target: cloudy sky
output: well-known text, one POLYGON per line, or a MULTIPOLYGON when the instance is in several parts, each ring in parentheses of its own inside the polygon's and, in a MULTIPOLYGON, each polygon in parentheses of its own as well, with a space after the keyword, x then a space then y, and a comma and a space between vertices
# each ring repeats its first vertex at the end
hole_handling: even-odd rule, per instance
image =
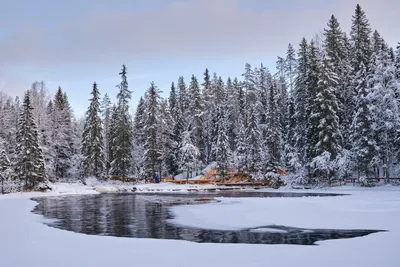
POLYGON ((118 73, 123 63, 127 65, 130 88, 134 93, 133 105, 153 80, 166 93, 169 89, 169 84, 183 74, 188 82, 192 73, 200 79, 206 67, 224 77, 241 75, 246 62, 256 65, 262 63, 273 70, 277 56, 283 56, 289 42, 297 47, 302 37, 310 38, 324 28, 331 14, 335 14, 344 30, 348 32, 356 4, 360 4, 365 11, 373 29, 377 29, 391 46, 395 46, 400 39, 398 15, 400 1, 394 0, 223 0, 73 0, 66 1, 43 0, 0 0, 0 90, 14 96, 21 96, 34 80, 44 80, 52 93, 60 86, 66 91, 77 114, 81 115, 86 109, 93 81, 98 83, 100 91, 114 97, 117 92, 115 86, 119 81, 118 73))

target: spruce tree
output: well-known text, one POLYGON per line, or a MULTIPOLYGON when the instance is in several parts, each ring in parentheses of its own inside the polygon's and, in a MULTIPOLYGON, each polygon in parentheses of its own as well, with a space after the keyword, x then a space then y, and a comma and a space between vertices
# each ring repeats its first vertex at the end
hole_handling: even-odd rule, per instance
POLYGON ((217 153, 217 166, 221 176, 224 180, 227 177, 228 167, 230 167, 231 155, 231 151, 229 145, 229 141, 227 135, 227 119, 226 110, 227 106, 224 102, 223 103, 219 108, 218 130, 217 153))
POLYGON ((180 161, 180 169, 185 172, 186 172, 186 178, 187 182, 192 172, 196 167, 198 164, 199 157, 200 155, 198 150, 196 146, 194 146, 192 141, 191 139, 191 135, 190 131, 184 131, 182 137, 182 145, 180 148, 180 156, 181 154, 180 161))
MULTIPOLYGON (((312 145, 311 156, 312 161, 319 157, 324 157, 325 154, 329 156, 329 161, 334 162, 341 151, 342 138, 339 125, 339 117, 337 116, 338 108, 338 102, 335 93, 335 89, 338 83, 336 74, 331 70, 333 69, 328 60, 324 60, 320 69, 320 75, 318 84, 316 97, 313 108, 312 107, 313 112, 310 118, 310 124, 315 125, 316 134, 314 142, 312 145)), ((313 172, 311 176, 319 178, 322 175, 327 178, 329 183, 334 176, 331 166, 310 166, 313 172)), ((333 164, 327 163, 329 165, 333 164)))
POLYGON ((103 142, 103 126, 102 120, 100 116, 100 93, 95 82, 91 93, 92 97, 90 100, 90 105, 86 113, 86 117, 85 122, 84 129, 82 137, 82 145, 83 165, 84 175, 87 177, 95 177, 99 179, 103 178, 105 169, 105 160, 103 142))
POLYGON ((400 42, 399 42, 396 48, 395 55, 395 67, 396 77, 400 82, 400 42))
POLYGON ((170 145, 171 150, 169 153, 170 157, 168 163, 169 161, 169 173, 173 175, 179 174, 178 173, 178 172, 180 165, 179 163, 180 159, 180 149, 182 146, 182 139, 184 130, 184 121, 182 115, 181 110, 178 105, 172 110, 171 110, 173 121, 171 147, 170 145))
POLYGON ((189 88, 190 102, 189 108, 190 110, 190 124, 192 129, 193 139, 194 144, 199 150, 200 154, 200 158, 202 161, 205 157, 204 149, 204 145, 205 147, 203 133, 204 129, 203 122, 204 119, 203 104, 201 97, 199 85, 196 77, 192 74, 191 81, 189 88))
POLYGON ((321 70, 321 64, 317 49, 314 42, 311 40, 308 52, 309 67, 307 75, 307 88, 308 92, 307 107, 307 119, 308 117, 307 126, 307 158, 309 162, 316 156, 315 151, 315 147, 318 142, 319 129, 318 131, 319 121, 312 120, 312 116, 314 116, 318 111, 318 106, 316 102, 317 98, 318 90, 318 85, 320 80, 321 70))
POLYGON ((1 194, 3 194, 5 193, 4 186, 5 188, 5 183, 9 180, 11 171, 11 164, 6 152, 4 148, 3 147, 0 151, 0 170, 1 188, 1 194))
POLYGON ((101 106, 101 111, 103 123, 103 133, 104 143, 103 147, 104 153, 104 158, 106 174, 107 174, 108 176, 111 165, 109 153, 110 143, 110 134, 111 114, 112 104, 110 99, 106 92, 102 101, 101 106))
POLYGON ((296 122, 296 128, 294 129, 295 149, 299 163, 294 165, 304 166, 306 163, 306 153, 308 145, 307 143, 308 107, 309 92, 308 91, 308 74, 309 70, 308 49, 308 44, 305 38, 302 39, 298 53, 298 73, 295 81, 295 85, 293 95, 294 109, 294 113, 293 117, 296 122))
POLYGON ((367 71, 369 70, 369 65, 372 53, 371 42, 371 29, 367 18, 365 13, 359 4, 357 4, 355 12, 353 16, 351 30, 350 34, 351 38, 352 52, 352 64, 354 73, 358 73, 361 69, 363 64, 367 71))
POLYGON ((45 175, 45 169, 43 153, 39 145, 38 134, 36 124, 34 120, 32 112, 33 108, 32 109, 29 93, 26 92, 23 105, 23 111, 20 116, 19 127, 16 138, 17 142, 16 152, 15 173, 16 179, 20 180, 24 190, 30 190, 39 189, 46 182, 45 175))
POLYGON ((285 66, 285 70, 287 78, 288 76, 289 82, 289 88, 291 92, 293 91, 297 66, 296 54, 295 50, 292 45, 293 44, 289 44, 288 47, 286 55, 285 66))
POLYGON ((145 114, 145 102, 142 96, 139 100, 136 110, 134 120, 134 127, 133 125, 135 141, 139 144, 143 144, 145 141, 144 128, 145 114))
POLYGON ((183 114, 185 119, 188 117, 189 113, 189 105, 190 101, 188 93, 188 89, 183 76, 180 76, 178 80, 178 100, 181 110, 182 114, 183 114))
POLYGON ((57 172, 53 175, 58 178, 67 176, 68 171, 71 165, 71 160, 73 152, 72 142, 73 132, 71 121, 71 109, 68 102, 68 99, 65 93, 63 93, 61 87, 59 87, 54 100, 53 104, 54 108, 52 117, 53 119, 53 127, 52 140, 54 143, 54 150, 56 154, 54 163, 55 165, 54 169, 57 172))
POLYGON ((168 99, 169 101, 169 106, 171 110, 174 110, 175 108, 178 104, 178 98, 176 92, 176 90, 174 82, 172 82, 171 85, 170 90, 170 94, 168 99))
POLYGON ((248 144, 247 146, 246 132, 244 124, 244 120, 241 115, 239 115, 238 126, 238 134, 236 138, 236 149, 234 153, 234 158, 235 164, 239 171, 243 171, 246 168, 247 164, 247 150, 248 144))
POLYGON ((160 91, 153 82, 152 82, 149 88, 146 93, 146 110, 145 108, 146 119, 144 123, 144 133, 146 138, 144 146, 144 168, 146 176, 152 176, 157 173, 160 169, 161 158, 161 149, 160 145, 158 141, 158 137, 160 129, 158 128, 159 122, 160 91))
POLYGON ((372 72, 368 80, 368 85, 370 89, 371 101, 372 102, 371 109, 374 123, 373 123, 376 134, 376 142, 379 148, 379 157, 381 160, 381 166, 383 170, 385 178, 390 178, 390 168, 393 164, 393 160, 399 152, 398 145, 399 135, 398 128, 400 127, 399 104, 396 94, 400 88, 399 83, 395 77, 395 67, 393 62, 390 57, 389 51, 380 49, 373 53, 377 53, 375 63, 372 67, 372 72))
POLYGON ((281 131, 280 116, 278 106, 278 102, 279 96, 277 91, 276 84, 270 86, 269 95, 269 103, 267 109, 267 123, 268 121, 267 127, 266 140, 267 146, 266 146, 269 156, 267 164, 269 171, 275 171, 277 167, 281 166, 281 131))
MULTIPOLYGON (((349 75, 351 67, 349 60, 349 53, 348 48, 346 45, 347 41, 338 21, 333 14, 327 25, 327 27, 324 31, 325 40, 324 45, 327 62, 331 67, 333 72, 337 75, 337 83, 333 86, 334 93, 338 102, 338 108, 337 113, 339 120, 341 130, 346 132, 345 136, 346 140, 345 142, 348 143, 348 131, 350 123, 349 123, 347 111, 350 109, 355 107, 347 107, 350 88, 349 83, 350 78, 349 75)), ((349 97, 352 97, 351 93, 349 97)))
POLYGON ((168 100, 164 99, 161 99, 160 104, 158 110, 158 123, 157 142, 159 145, 160 155, 159 159, 160 163, 160 169, 161 175, 166 176, 171 174, 171 162, 172 158, 170 154, 173 148, 173 125, 174 121, 169 107, 168 100))
POLYGON ((356 163, 358 171, 360 177, 370 177, 374 173, 373 168, 377 165, 376 158, 378 149, 375 138, 375 133, 373 129, 373 117, 371 113, 371 99, 366 77, 366 68, 361 62, 361 67, 358 76, 358 88, 356 88, 358 93, 354 119, 352 125, 352 150, 356 163))
POLYGON ((127 73, 127 69, 125 65, 122 65, 122 70, 119 74, 121 75, 121 83, 116 86, 120 90, 117 96, 118 103, 115 113, 115 120, 111 121, 114 126, 114 134, 111 148, 113 155, 113 160, 111 163, 111 168, 110 173, 115 176, 119 176, 126 177, 130 173, 132 165, 132 148, 133 142, 132 119, 129 110, 129 103, 132 93, 128 88, 127 73))
POLYGON ((292 97, 289 97, 287 109, 288 119, 287 123, 285 127, 285 133, 284 140, 285 138, 284 151, 284 160, 286 168, 290 172, 294 172, 301 167, 299 163, 296 151, 296 140, 295 131, 296 127, 295 110, 295 105, 292 97))

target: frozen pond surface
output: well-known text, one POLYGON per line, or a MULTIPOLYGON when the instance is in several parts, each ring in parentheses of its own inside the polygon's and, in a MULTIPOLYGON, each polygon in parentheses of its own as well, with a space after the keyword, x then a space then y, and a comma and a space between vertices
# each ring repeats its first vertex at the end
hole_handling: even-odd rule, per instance
POLYGON ((380 230, 345 229, 310 229, 271 225, 233 230, 202 229, 173 224, 169 222, 173 217, 169 209, 172 205, 189 205, 216 201, 213 197, 271 197, 336 196, 332 194, 299 193, 226 191, 197 194, 107 194, 52 197, 34 199, 40 203, 34 210, 35 213, 43 215, 47 219, 43 222, 52 227, 84 234, 123 237, 183 240, 201 243, 229 243, 314 245, 318 241, 359 237, 378 232, 380 230))

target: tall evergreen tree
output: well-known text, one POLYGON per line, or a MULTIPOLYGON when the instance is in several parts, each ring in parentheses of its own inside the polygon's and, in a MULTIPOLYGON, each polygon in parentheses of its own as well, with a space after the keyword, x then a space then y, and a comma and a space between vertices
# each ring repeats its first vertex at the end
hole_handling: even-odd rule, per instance
POLYGON ((71 111, 66 94, 62 92, 61 86, 59 87, 54 99, 53 106, 54 107, 52 116, 53 120, 53 125, 52 140, 54 143, 54 149, 56 153, 55 160, 55 168, 56 173, 53 175, 56 177, 64 177, 67 175, 68 171, 71 166, 71 160, 73 153, 73 140, 72 142, 73 135, 72 122, 71 115, 72 117, 71 111))
POLYGON ((356 89, 358 93, 357 100, 357 104, 355 110, 355 115, 352 126, 352 139, 353 145, 352 150, 356 163, 359 175, 362 177, 370 177, 374 173, 373 168, 377 165, 376 157, 378 149, 375 139, 375 133, 373 129, 373 118, 371 112, 371 100, 367 84, 366 73, 366 66, 365 68, 361 62, 361 68, 359 72, 359 87, 356 89))
POLYGON ((144 129, 144 123, 146 114, 145 113, 145 101, 142 96, 139 100, 136 110, 134 120, 134 127, 133 125, 134 132, 134 136, 136 140, 139 144, 143 144, 145 140, 144 129))
POLYGON ((392 166, 395 156, 400 151, 397 146, 392 144, 398 144, 399 136, 398 128, 400 127, 399 102, 396 95, 400 88, 400 84, 395 77, 395 67, 393 62, 390 57, 389 51, 384 49, 378 50, 373 53, 377 53, 375 63, 372 67, 372 72, 368 80, 368 86, 370 89, 371 107, 371 111, 373 118, 373 124, 376 135, 375 137, 378 148, 381 161, 381 165, 385 177, 390 178, 390 166, 392 166))
MULTIPOLYGON (((316 97, 313 108, 312 107, 313 112, 310 118, 310 124, 315 125, 315 129, 317 133, 311 150, 311 159, 315 159, 319 157, 324 157, 325 154, 329 156, 329 161, 331 162, 335 161, 342 148, 342 138, 339 125, 339 117, 337 116, 338 108, 338 102, 335 93, 335 89, 337 85, 337 76, 332 70, 331 64, 328 60, 324 60, 323 64, 320 68, 320 76, 318 84, 316 97)), ((328 168, 325 166, 310 166, 313 171, 311 177, 320 176, 324 173, 324 176, 328 178, 329 183, 334 176, 334 173, 330 170, 333 168, 328 168)))
POLYGON ((10 177, 11 168, 11 164, 6 152, 4 148, 3 147, 0 151, 0 171, 1 189, 1 194, 4 194, 5 192, 5 184, 8 180, 10 177))
POLYGON ((353 16, 351 30, 350 34, 351 38, 352 52, 353 58, 352 62, 354 73, 356 73, 360 71, 363 65, 366 69, 368 71, 372 53, 371 42, 371 29, 368 20, 364 11, 359 4, 357 4, 355 12, 353 16))
POLYGON ((276 86, 276 84, 270 86, 269 95, 269 102, 267 110, 267 122, 268 120, 267 129, 266 140, 269 157, 268 162, 268 167, 271 171, 275 171, 277 167, 281 166, 281 129, 279 112, 278 105, 278 100, 279 98, 276 86))
POLYGON ((104 153, 104 158, 106 174, 107 174, 108 176, 111 165, 109 153, 110 143, 110 134, 111 114, 112 104, 110 99, 106 92, 102 101, 101 106, 101 111, 103 123, 103 133, 104 143, 103 147, 104 153))
POLYGON ((311 40, 308 52, 309 67, 307 75, 307 88, 308 92, 307 107, 307 119, 308 117, 307 126, 307 157, 309 161, 316 155, 313 152, 318 141, 319 129, 318 131, 319 121, 310 119, 317 113, 319 108, 316 103, 318 91, 318 84, 320 80, 321 68, 321 63, 315 43, 311 40))
POLYGON ((230 167, 231 157, 231 151, 229 146, 229 142, 227 134, 227 118, 226 111, 227 107, 224 102, 219 108, 218 130, 219 130, 218 134, 217 149, 217 166, 221 176, 225 179, 227 177, 228 167, 230 167))
POLYGON ((285 66, 285 70, 287 78, 288 76, 289 88, 292 93, 294 87, 295 77, 297 66, 296 54, 295 50, 292 45, 293 44, 289 44, 288 47, 286 55, 285 66))
POLYGON ((400 42, 399 42, 396 48, 395 55, 395 65, 396 77, 399 81, 400 79, 400 42))
POLYGON ((19 129, 16 136, 17 142, 16 154, 15 171, 16 179, 20 179, 24 190, 28 190, 37 189, 42 186, 42 184, 46 182, 45 175, 45 169, 43 153, 39 145, 38 134, 36 124, 34 120, 32 112, 33 108, 31 105, 30 96, 28 92, 25 95, 23 106, 23 111, 20 116, 19 125, 19 129))
POLYGON ((83 163, 83 167, 85 177, 92 176, 98 178, 103 178, 105 169, 105 160, 103 142, 103 126, 102 120, 100 116, 100 93, 97 87, 96 83, 93 84, 93 89, 91 93, 92 97, 90 100, 90 105, 86 113, 86 117, 84 129, 82 139, 82 154, 84 158, 83 163))
POLYGON ((144 123, 144 131, 146 138, 144 146, 144 167, 146 175, 151 176, 160 171, 160 162, 161 153, 160 148, 158 141, 158 137, 159 131, 158 126, 160 99, 160 90, 156 87, 153 81, 146 93, 146 99, 147 103, 145 104, 146 108, 145 111, 146 115, 146 119, 144 123))
POLYGON ((184 116, 184 118, 187 118, 189 114, 189 105, 190 101, 188 93, 188 89, 183 76, 180 76, 178 80, 178 100, 181 110, 181 111, 184 116))
POLYGON ((121 83, 116 87, 120 90, 117 96, 118 103, 116 111, 116 118, 111 123, 116 125, 114 127, 115 130, 112 144, 111 149, 113 152, 113 160, 111 163, 111 169, 110 171, 112 175, 126 177, 130 173, 132 165, 132 149, 133 139, 132 124, 132 120, 131 116, 129 112, 129 102, 131 98, 132 92, 128 88, 127 73, 127 69, 125 65, 123 65, 122 70, 119 74, 121 75, 121 83))
POLYGON ((186 178, 187 182, 192 172, 196 167, 198 164, 199 157, 200 155, 198 150, 196 146, 194 146, 192 141, 191 139, 191 135, 190 131, 184 131, 182 137, 182 144, 180 148, 180 169, 185 172, 186 172, 186 178))
POLYGON ((199 150, 200 154, 200 158, 202 161, 205 157, 205 152, 204 154, 205 147, 203 134, 204 130, 203 121, 204 119, 203 104, 197 79, 193 74, 191 80, 190 87, 189 85, 190 103, 189 107, 191 112, 190 117, 190 124, 192 129, 193 139, 194 144, 199 150))
POLYGON ((298 53, 298 73, 295 82, 295 86, 293 94, 294 109, 294 113, 293 117, 296 122, 296 127, 294 130, 295 148, 297 156, 296 158, 299 160, 299 164, 292 164, 295 165, 304 166, 306 162, 307 140, 308 102, 309 96, 308 87, 308 74, 309 70, 308 49, 308 44, 305 38, 302 39, 298 53))

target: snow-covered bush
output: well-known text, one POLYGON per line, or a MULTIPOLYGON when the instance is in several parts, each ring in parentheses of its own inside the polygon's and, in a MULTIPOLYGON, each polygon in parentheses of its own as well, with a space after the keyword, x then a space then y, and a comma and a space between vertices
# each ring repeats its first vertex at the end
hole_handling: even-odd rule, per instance
POLYGON ((308 171, 307 171, 306 167, 304 167, 295 172, 296 173, 292 173, 286 176, 286 183, 292 185, 305 185, 309 183, 308 171))

